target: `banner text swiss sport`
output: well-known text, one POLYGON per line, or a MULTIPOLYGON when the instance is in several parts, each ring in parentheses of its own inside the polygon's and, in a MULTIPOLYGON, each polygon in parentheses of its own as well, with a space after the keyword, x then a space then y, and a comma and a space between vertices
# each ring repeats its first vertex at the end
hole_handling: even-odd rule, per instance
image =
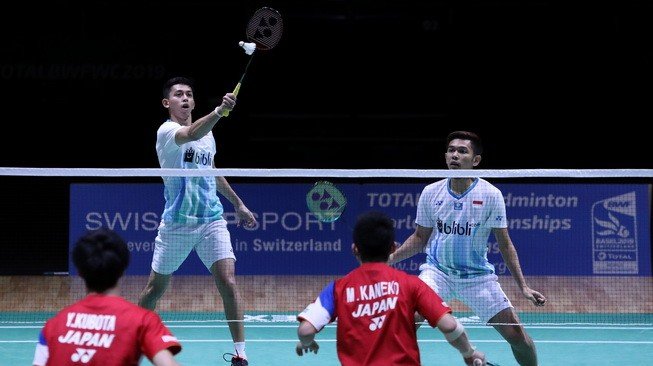
MULTIPOLYGON (((639 184, 494 184, 502 191, 506 205, 509 233, 517 250, 524 275, 651 275, 650 208, 649 185, 639 184)), ((371 210, 383 211, 394 219, 398 241, 402 242, 414 231, 416 207, 424 184, 338 184, 339 188, 348 199, 347 207, 341 218, 333 223, 321 223, 306 207, 306 194, 313 184, 276 184, 232 184, 233 188, 257 217, 258 224, 253 228, 238 227, 233 209, 227 200, 221 197, 234 251, 237 258, 236 270, 239 275, 343 275, 359 265, 351 253, 352 230, 357 214, 371 210)), ((131 258, 128 274, 149 274, 154 242, 163 209, 163 184, 122 183, 118 184, 72 184, 70 194, 70 245, 87 230, 105 226, 115 230, 128 242, 131 258)), ((500 254, 495 238, 491 235, 488 242, 488 258, 500 276, 509 274, 500 254)), ((209 274, 194 251, 175 274, 209 274)), ((397 264, 396 267, 415 274, 425 257, 421 254, 397 264)), ((74 274, 74 266, 70 265, 70 272, 74 274)))

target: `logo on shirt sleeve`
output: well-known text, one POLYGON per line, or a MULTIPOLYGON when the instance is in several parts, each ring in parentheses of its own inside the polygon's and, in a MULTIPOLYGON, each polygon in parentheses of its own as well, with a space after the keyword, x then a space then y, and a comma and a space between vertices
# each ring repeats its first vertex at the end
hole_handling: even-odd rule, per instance
POLYGON ((178 342, 177 338, 171 335, 163 335, 162 337, 162 341, 167 343, 170 342, 178 342))

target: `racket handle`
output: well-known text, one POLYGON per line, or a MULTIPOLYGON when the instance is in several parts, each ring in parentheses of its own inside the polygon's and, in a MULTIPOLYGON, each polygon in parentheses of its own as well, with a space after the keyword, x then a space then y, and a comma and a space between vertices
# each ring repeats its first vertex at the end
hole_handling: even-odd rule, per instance
MULTIPOLYGON (((241 83, 239 82, 234 89, 232 93, 236 96, 238 95, 241 85, 241 83)), ((224 112, 222 116, 225 117, 229 116, 230 110, 228 110, 224 112)))

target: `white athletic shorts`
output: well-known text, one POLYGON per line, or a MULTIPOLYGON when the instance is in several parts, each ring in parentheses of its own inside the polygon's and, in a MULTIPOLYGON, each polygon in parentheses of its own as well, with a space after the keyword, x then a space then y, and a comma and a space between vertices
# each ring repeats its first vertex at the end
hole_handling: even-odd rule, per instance
POLYGON ((194 249, 208 270, 216 261, 229 258, 235 259, 226 220, 222 219, 208 223, 191 225, 187 224, 165 224, 161 222, 155 242, 152 264, 152 269, 157 273, 166 275, 174 273, 194 249))
POLYGON ((481 322, 486 323, 494 316, 504 309, 512 307, 511 303, 503 291, 498 281, 498 277, 494 274, 490 274, 472 278, 459 279, 448 276, 434 266, 429 264, 422 264, 420 267, 420 273, 419 278, 432 288, 445 301, 450 301, 454 299, 461 301, 466 305, 479 317, 481 322))

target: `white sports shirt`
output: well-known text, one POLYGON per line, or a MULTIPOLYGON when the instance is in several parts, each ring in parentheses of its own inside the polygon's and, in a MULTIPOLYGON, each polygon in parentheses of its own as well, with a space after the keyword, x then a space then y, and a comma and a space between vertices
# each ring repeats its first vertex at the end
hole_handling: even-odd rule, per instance
POLYGON ((466 191, 459 195, 452 191, 449 186, 450 179, 441 180, 425 187, 419 199, 416 217, 416 224, 434 229, 425 249, 427 256, 427 264, 433 265, 448 275, 459 278, 469 278, 494 273, 494 267, 487 259, 488 239, 493 228, 506 228, 507 224, 505 204, 502 193, 490 183, 478 177, 466 191))

